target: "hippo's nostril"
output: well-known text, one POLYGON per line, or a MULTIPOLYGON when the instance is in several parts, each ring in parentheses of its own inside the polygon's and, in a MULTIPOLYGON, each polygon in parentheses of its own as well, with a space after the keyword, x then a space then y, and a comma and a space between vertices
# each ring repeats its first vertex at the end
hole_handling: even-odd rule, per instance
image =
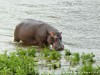
POLYGON ((61 48, 62 51, 64 49, 64 45, 62 45, 61 48))

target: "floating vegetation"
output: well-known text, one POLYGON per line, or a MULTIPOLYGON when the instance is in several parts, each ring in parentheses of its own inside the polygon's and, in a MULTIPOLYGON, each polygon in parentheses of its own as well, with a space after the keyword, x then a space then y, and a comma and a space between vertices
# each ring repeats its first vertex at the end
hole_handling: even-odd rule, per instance
POLYGON ((96 56, 92 53, 88 53, 88 54, 83 53, 81 56, 82 62, 82 64, 92 64, 96 61, 92 58, 96 56))
POLYGON ((39 75, 38 70, 35 68, 38 66, 35 65, 36 61, 35 63, 33 58, 35 57, 27 54, 29 53, 27 52, 22 49, 19 49, 22 51, 18 52, 20 51, 13 52, 8 55, 7 56, 7 52, 3 54, 0 54, 0 75, 39 75))
POLYGON ((65 56, 70 56, 71 54, 70 50, 66 49, 65 50, 65 56))
POLYGON ((60 60, 61 56, 62 55, 58 52, 54 50, 50 50, 46 48, 44 48, 41 52, 41 56, 48 61, 57 60, 57 61, 60 60))
POLYGON ((26 49, 21 48, 17 48, 17 51, 16 52, 18 56, 27 56, 36 57, 36 49, 34 47, 30 47, 26 49))
POLYGON ((44 63, 46 67, 49 67, 49 69, 56 69, 61 67, 61 64, 59 60, 61 59, 61 54, 58 52, 54 50, 51 50, 47 48, 44 48, 41 52, 40 54, 41 58, 44 63), (43 61, 44 60, 46 61, 43 61))
POLYGON ((79 65, 80 63, 85 64, 91 64, 95 63, 94 57, 96 56, 92 53, 89 53, 85 54, 87 53, 82 53, 82 55, 81 55, 78 53, 71 53, 70 50, 65 50, 65 59, 68 61, 70 61, 70 65, 75 66, 75 65, 79 65))
POLYGON ((80 61, 80 57, 79 53, 73 53, 70 57, 69 62, 70 60, 70 65, 75 66, 73 65, 78 65, 80 61))
POLYGON ((100 75, 100 68, 98 67, 93 67, 93 65, 91 64, 85 65, 87 64, 83 65, 79 68, 79 75, 100 75))
MULTIPOLYGON (((39 65, 41 64, 43 66, 48 68, 48 70, 54 70, 60 68, 61 68, 61 53, 57 51, 48 49, 49 48, 44 48, 44 49, 38 52, 36 48, 32 47, 28 47, 30 48, 17 48, 16 51, 8 54, 6 50, 4 54, 0 54, 0 75, 58 75, 56 74, 47 72, 43 73, 40 74, 38 70, 39 70, 39 65)), ((86 54, 84 53, 80 55, 79 53, 75 53, 75 52, 73 53, 69 51, 71 50, 65 50, 65 54, 64 57, 65 57, 67 61, 65 62, 70 62, 71 69, 67 71, 67 68, 66 71, 62 71, 59 75, 100 75, 100 66, 93 67, 93 63, 95 63, 94 57, 96 56, 92 53, 88 53, 86 54), (75 68, 76 66, 77 70, 74 70, 71 68, 75 67, 73 68, 75 68)))

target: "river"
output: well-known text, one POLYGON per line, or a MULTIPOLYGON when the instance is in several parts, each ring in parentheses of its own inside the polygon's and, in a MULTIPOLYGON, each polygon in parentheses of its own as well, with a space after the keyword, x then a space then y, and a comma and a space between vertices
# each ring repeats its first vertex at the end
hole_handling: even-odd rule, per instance
POLYGON ((67 48, 74 52, 94 52, 92 53, 96 54, 97 58, 100 58, 100 0, 0 0, 0 52, 4 52, 3 51, 8 49, 9 50, 13 50, 16 46, 13 41, 13 38, 14 30, 17 24, 21 22, 23 20, 27 18, 33 18, 31 19, 41 20, 50 24, 61 32, 62 32, 63 42, 65 46, 65 48, 67 48))

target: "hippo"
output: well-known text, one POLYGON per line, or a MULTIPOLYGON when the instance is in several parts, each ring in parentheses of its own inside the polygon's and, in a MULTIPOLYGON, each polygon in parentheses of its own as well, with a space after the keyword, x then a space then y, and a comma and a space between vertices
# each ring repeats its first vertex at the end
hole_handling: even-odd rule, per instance
POLYGON ((43 47, 44 46, 48 46, 52 45, 52 49, 59 50, 63 50, 64 49, 64 45, 62 43, 62 38, 61 33, 63 32, 60 32, 56 29, 47 23, 45 23, 45 22, 32 19, 26 19, 24 20, 16 26, 14 34, 14 42, 18 42, 22 41, 22 42, 27 44, 39 46, 43 47))

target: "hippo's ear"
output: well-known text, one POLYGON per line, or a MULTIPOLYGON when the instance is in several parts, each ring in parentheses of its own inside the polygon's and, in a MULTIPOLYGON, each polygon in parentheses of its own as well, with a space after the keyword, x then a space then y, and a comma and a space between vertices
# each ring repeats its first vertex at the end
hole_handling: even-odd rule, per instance
POLYGON ((47 41, 49 44, 52 44, 54 40, 52 36, 48 36, 47 41))
POLYGON ((50 36, 53 36, 51 37, 55 36, 55 33, 51 31, 50 34, 50 36))
POLYGON ((59 33, 62 34, 62 32, 59 33))

